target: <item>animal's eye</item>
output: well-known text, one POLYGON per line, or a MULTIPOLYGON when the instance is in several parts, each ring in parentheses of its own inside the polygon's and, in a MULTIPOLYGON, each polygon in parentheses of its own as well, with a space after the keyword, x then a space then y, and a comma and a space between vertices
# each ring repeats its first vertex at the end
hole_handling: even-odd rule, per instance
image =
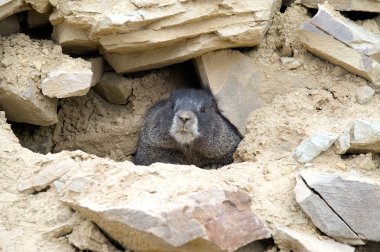
POLYGON ((173 110, 175 107, 175 103, 173 102, 171 106, 173 110))
POLYGON ((200 112, 204 113, 206 110, 206 108, 205 107, 201 107, 200 110, 200 112))

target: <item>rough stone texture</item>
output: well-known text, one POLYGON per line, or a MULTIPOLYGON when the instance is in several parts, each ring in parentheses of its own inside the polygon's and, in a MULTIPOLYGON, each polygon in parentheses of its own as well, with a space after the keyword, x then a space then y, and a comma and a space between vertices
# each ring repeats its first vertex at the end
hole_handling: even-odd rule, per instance
POLYGON ((311 219, 316 226, 330 237, 333 237, 337 240, 347 243, 355 245, 360 245, 365 244, 336 213, 330 207, 321 197, 310 189, 301 178, 297 178, 297 184, 294 189, 297 202, 303 210, 311 219))
POLYGON ((370 121, 359 119, 357 119, 352 121, 348 129, 343 132, 338 138, 335 144, 336 149, 338 154, 351 153, 365 153, 367 152, 380 153, 380 121, 370 121))
POLYGON ((361 27, 346 19, 336 12, 334 12, 327 7, 321 6, 317 14, 309 22, 301 26, 300 39, 308 50, 314 54, 344 68, 349 71, 365 78, 373 82, 377 88, 380 84, 380 61, 379 56, 380 50, 379 46, 380 42, 380 36, 376 35, 361 27), (339 26, 341 29, 334 29, 339 26))
POLYGON ((363 86, 358 89, 356 97, 358 103, 361 104, 365 104, 369 102, 373 97, 375 94, 375 90, 369 86, 363 86))
MULTIPOLYGON (((374 12, 380 12, 380 4, 375 0, 329 0, 328 2, 335 8, 333 9, 344 11, 355 11, 374 12)), ((324 0, 301 0, 301 4, 302 4, 310 8, 318 8, 318 4, 321 4, 325 2, 324 0)))
POLYGON ((0 20, 4 20, 3 19, 12 15, 18 12, 19 12, 30 9, 31 8, 25 5, 23 0, 1 0, 0 3, 0 20))
MULTIPOLYGON (((0 106, 4 109, 9 120, 17 122, 21 122, 45 126, 51 125, 57 123, 57 116, 56 112, 57 106, 57 100, 49 98, 41 94, 42 83, 48 75, 51 81, 56 81, 51 79, 56 68, 60 67, 60 71, 63 69, 81 69, 86 68, 90 69, 90 63, 80 59, 74 59, 62 53, 60 46, 54 45, 51 41, 41 40, 33 40, 23 34, 15 34, 7 37, 0 37, 0 43, 2 46, 0 53, 0 106)), ((88 85, 90 86, 91 76, 88 85)), ((72 82, 66 84, 72 85, 72 82)), ((60 94, 56 96, 62 97, 60 94)))
MULTIPOLYGON (((82 251, 93 251, 116 252, 121 250, 116 249, 114 245, 108 240, 104 236, 98 228, 91 221, 87 220, 82 220, 82 222, 77 225, 73 227, 72 231, 67 237, 68 240, 73 246, 82 251)), ((124 251, 128 252, 128 250, 124 251)))
POLYGON ((68 67, 66 64, 62 64, 51 70, 48 74, 46 78, 42 80, 41 85, 41 89, 43 94, 51 98, 65 98, 75 96, 81 96, 86 95, 91 87, 93 77, 93 73, 91 69, 91 64, 88 64, 87 68, 81 68, 76 65, 68 67))
MULTIPOLYGON (((359 238, 372 241, 380 241, 380 223, 374 220, 380 219, 380 214, 378 210, 380 206, 379 197, 380 199, 380 186, 369 179, 363 177, 359 178, 345 178, 333 173, 324 173, 308 170, 303 170, 301 175, 307 186, 317 193, 322 200, 326 202, 329 207, 333 210, 337 217, 342 219, 351 230, 356 233, 359 238)), ((320 211, 319 216, 313 215, 313 218, 319 219, 324 222, 330 222, 329 213, 326 217, 320 211)), ((322 232, 329 233, 330 230, 321 229, 322 232)), ((340 231, 333 226, 335 232, 340 231)), ((311 215, 315 212, 306 212, 311 215)), ((344 237, 343 233, 339 236, 344 237)), ((330 226, 325 227, 330 229, 330 226)))
MULTIPOLYGON (((120 85, 132 90, 132 94, 126 98, 126 105, 123 106, 111 104, 103 99, 98 94, 91 90, 87 96, 67 99, 61 102, 61 108, 58 113, 59 117, 59 122, 55 128, 54 139, 55 146, 53 151, 58 152, 65 149, 72 150, 80 149, 84 151, 104 157, 108 157, 117 160, 125 160, 130 155, 135 152, 138 140, 138 136, 144 115, 149 107, 159 100, 168 97, 169 93, 173 90, 190 84, 191 79, 185 74, 187 70, 181 68, 173 67, 155 71, 139 77, 124 77, 120 75, 106 73, 101 84, 103 88, 105 83, 120 85)), ((99 89, 97 84, 94 89, 99 90, 99 89)), ((107 95, 103 96, 107 99, 107 95)))
POLYGON ((93 74, 91 82, 91 87, 95 86, 101 79, 103 74, 104 66, 104 62, 102 57, 94 57, 96 58, 91 58, 87 59, 91 64, 91 70, 93 74))
POLYGON ((326 239, 322 240, 310 235, 299 232, 286 228, 280 228, 276 230, 274 235, 274 239, 277 244, 280 244, 279 247, 281 250, 288 251, 316 252, 323 252, 327 251, 332 252, 354 252, 356 248, 340 243, 336 242, 331 239, 326 239))
POLYGON ((124 73, 162 67, 187 60, 213 50, 232 47, 253 46, 260 44, 275 10, 279 7, 279 1, 252 1, 248 2, 215 0, 209 1, 148 1, 110 1, 106 2, 86 0, 77 5, 66 0, 60 0, 52 3, 56 8, 50 19, 55 28, 55 39, 64 47, 80 50, 94 50, 100 44, 106 59, 118 73, 124 73))
POLYGON ((301 78, 290 73, 279 73, 257 61, 253 60, 247 56, 235 50, 229 50, 228 49, 208 53, 197 58, 194 61, 203 86, 208 87, 216 98, 219 108, 224 116, 231 121, 243 136, 245 134, 247 118, 252 111, 272 101, 276 95, 285 94, 312 82, 306 78, 301 78))
POLYGON ((51 6, 52 7, 49 2, 49 0, 24 0, 26 4, 30 4, 31 5, 33 9, 40 13, 46 13, 51 10, 51 6))
POLYGON ((116 164, 105 160, 94 169, 93 164, 90 160, 83 163, 81 169, 73 169, 61 178, 58 182, 61 200, 93 221, 113 238, 129 249, 140 251, 187 251, 191 250, 204 251, 233 251, 253 241, 270 237, 269 232, 251 210, 251 199, 247 194, 240 191, 232 191, 221 189, 222 180, 209 178, 209 185, 215 185, 206 189, 202 189, 203 185, 199 183, 207 173, 203 170, 193 167, 167 165, 163 168, 162 163, 148 167, 136 167, 127 162, 116 164), (176 184, 161 191, 158 186, 170 177, 176 184), (199 177, 197 181, 188 178, 190 177, 199 177), (177 173, 180 167, 182 173, 177 173))
POLYGON ((298 145, 294 152, 294 156, 298 162, 305 163, 309 162, 311 161, 321 153, 326 150, 334 143, 338 136, 334 134, 325 132, 317 132, 308 138, 298 145))
POLYGON ((13 16, 8 17, 0 21, 0 36, 7 36, 11 34, 19 32, 20 28, 20 25, 17 16, 13 15, 13 16))
POLYGON ((128 103, 133 91, 133 85, 127 82, 127 79, 120 75, 113 72, 106 72, 102 77, 101 81, 95 86, 96 92, 102 96, 106 100, 111 103, 115 104, 119 104, 123 105, 128 103))

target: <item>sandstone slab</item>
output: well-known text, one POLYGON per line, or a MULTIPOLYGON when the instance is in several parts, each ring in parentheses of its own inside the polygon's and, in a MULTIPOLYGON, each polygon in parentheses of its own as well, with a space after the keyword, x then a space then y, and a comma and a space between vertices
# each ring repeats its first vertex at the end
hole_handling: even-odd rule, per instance
POLYGON ((133 85, 129 85, 126 80, 122 76, 112 72, 108 72, 103 75, 101 80, 95 87, 96 92, 102 96, 106 100, 111 103, 116 104, 128 104, 129 99, 133 92, 133 85))
POLYGON ((331 239, 320 239, 311 235, 300 232, 286 228, 279 228, 275 231, 274 238, 275 242, 281 250, 288 251, 318 252, 323 252, 327 251, 332 252, 354 252, 355 248, 348 245, 336 242, 331 239))
POLYGON ((217 101, 218 105, 223 115, 232 122, 243 136, 245 133, 246 121, 252 111, 269 103, 278 95, 283 95, 299 88, 304 87, 313 81, 288 71, 284 72, 279 72, 278 70, 253 59, 235 50, 226 49, 208 53, 196 58, 194 62, 203 86, 210 89, 217 101))
POLYGON ((275 11, 279 6, 279 1, 252 1, 248 2, 215 0, 209 1, 147 1, 111 1, 106 2, 98 1, 94 2, 89 0, 83 1, 79 4, 73 4, 66 0, 52 2, 56 9, 50 19, 55 28, 54 34, 57 41, 65 48, 83 50, 81 51, 92 50, 100 45, 102 52, 107 60, 118 73, 124 73, 157 68, 191 59, 209 51, 226 48, 235 47, 255 46, 260 44, 275 11))
POLYGON ((317 156, 324 151, 325 151, 334 143, 338 136, 337 135, 325 132, 318 132, 306 139, 298 145, 294 152, 294 156, 298 162, 305 163, 312 161, 317 156))
MULTIPOLYGON (((344 11, 354 11, 373 12, 380 12, 380 4, 375 0, 329 0, 328 2, 335 8, 333 9, 344 11)), ((301 4, 302 4, 310 8, 318 8, 318 5, 323 3, 326 1, 320 0, 301 0, 301 4)))
POLYGON ((221 189, 222 181, 217 178, 208 177, 209 184, 205 187, 200 184, 205 175, 205 171, 194 167, 181 166, 181 173, 177 172, 179 167, 167 165, 162 169, 162 164, 157 164, 150 167, 136 167, 127 162, 121 163, 114 163, 105 160, 94 169, 91 160, 83 163, 80 169, 72 169, 58 181, 61 200, 84 216, 93 221, 110 236, 126 248, 137 251, 186 251, 190 250, 205 251, 233 251, 251 242, 270 237, 269 232, 251 210, 252 199, 246 194, 238 190, 232 191, 221 189), (167 178, 176 176, 175 182, 176 186, 161 188, 160 183, 168 183, 167 178), (72 191, 73 183, 77 184, 78 179, 83 182, 72 191), (197 181, 189 178, 194 176, 200 176, 197 181), (211 189, 210 184, 214 185, 211 189))
MULTIPOLYGON (((359 179, 355 178, 345 178, 336 174, 316 172, 318 171, 303 170, 301 175, 307 186, 315 192, 333 211, 358 237, 364 240, 376 241, 380 241, 380 222, 374 221, 380 218, 379 208, 380 204, 378 200, 380 196, 380 186, 370 180, 363 178, 359 179)), ((325 217, 324 212, 317 213, 313 212, 306 213, 313 215, 313 218, 320 218, 320 222, 330 222, 329 213, 325 217)), ((322 232, 329 233, 330 229, 321 229, 322 232)))
POLYGON ((380 50, 379 45, 380 37, 344 18, 335 12, 327 9, 322 6, 316 16, 315 21, 313 17, 309 23, 305 23, 301 28, 300 39, 308 51, 318 56, 344 68, 346 70, 363 77, 372 82, 377 86, 380 86, 380 67, 379 54, 380 50), (341 28, 334 30, 337 27, 341 28))
POLYGON ((47 96, 51 98, 65 98, 75 96, 81 96, 87 94, 87 93, 91 87, 93 75, 90 65, 92 64, 88 64, 88 68, 80 68, 77 66, 73 66, 68 68, 67 65, 60 65, 53 69, 49 72, 46 78, 41 81, 41 85, 42 93, 47 96))
POLYGON ((18 12, 19 12, 30 9, 24 2, 23 0, 1 0, 0 3, 0 20, 1 20, 14 14, 18 12))
POLYGON ((338 138, 335 144, 336 149, 339 154, 350 153, 364 153, 368 152, 379 153, 380 151, 380 121, 370 121, 359 119, 355 119, 351 124, 348 129, 343 132, 338 138))

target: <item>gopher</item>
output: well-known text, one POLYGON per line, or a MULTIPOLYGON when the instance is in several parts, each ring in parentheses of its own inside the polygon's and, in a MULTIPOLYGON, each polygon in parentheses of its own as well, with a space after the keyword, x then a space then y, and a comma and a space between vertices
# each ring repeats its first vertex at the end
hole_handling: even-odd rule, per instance
POLYGON ((216 101, 210 93, 205 90, 189 89, 183 89, 172 92, 169 99, 161 101, 156 104, 150 109, 146 115, 140 135, 137 151, 134 160, 135 164, 140 165, 149 165, 155 162, 159 162, 176 164, 195 165, 202 168, 217 167, 231 163, 233 160, 233 154, 241 140, 240 136, 230 122, 222 116, 217 107, 216 101))

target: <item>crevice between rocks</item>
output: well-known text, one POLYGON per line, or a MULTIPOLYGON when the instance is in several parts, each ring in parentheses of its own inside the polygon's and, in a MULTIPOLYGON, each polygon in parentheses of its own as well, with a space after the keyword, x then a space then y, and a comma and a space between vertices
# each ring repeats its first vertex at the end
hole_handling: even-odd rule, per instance
MULTIPOLYGON (((350 226, 335 210, 322 196, 320 193, 313 188, 309 186, 306 180, 301 175, 301 176, 300 176, 302 180, 309 189, 323 201, 325 202, 327 206, 331 209, 332 213, 333 211, 337 217, 353 232, 356 236, 358 240, 362 240, 359 236, 350 226)), ((344 237, 343 239, 345 239, 344 237)))

